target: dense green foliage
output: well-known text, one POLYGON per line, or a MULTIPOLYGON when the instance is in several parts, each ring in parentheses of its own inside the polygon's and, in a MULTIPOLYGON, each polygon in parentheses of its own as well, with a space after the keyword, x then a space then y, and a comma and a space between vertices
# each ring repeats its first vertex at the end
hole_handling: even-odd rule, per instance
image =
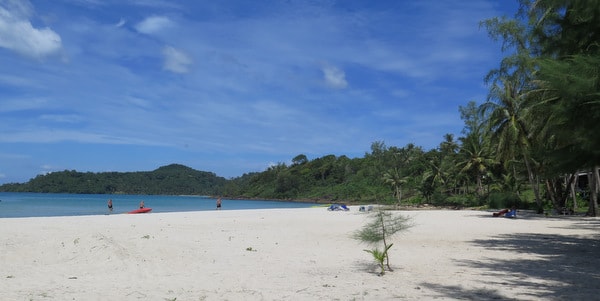
POLYGON ((230 180, 224 190, 224 194, 249 198, 296 199, 306 199, 330 201, 357 202, 370 202, 387 203, 398 202, 397 191, 406 186, 406 197, 419 197, 421 176, 425 169, 425 151, 411 144, 403 148, 391 147, 387 148, 383 142, 377 142, 372 144, 372 151, 361 158, 355 158, 351 159, 345 156, 338 156, 330 155, 310 160, 306 159, 306 155, 297 155, 289 166, 284 163, 280 163, 260 173, 246 174, 241 177, 230 180))
POLYGON ((458 109, 465 124, 461 138, 447 133, 438 147, 427 151, 410 143, 403 147, 387 146, 382 142, 374 142, 363 158, 329 155, 312 159, 300 154, 291 159, 291 164, 280 163, 266 170, 227 180, 206 172, 201 172, 177 165, 160 168, 152 172, 112 173, 83 173, 68 171, 39 176, 24 184, 7 184, 0 187, 0 191, 66 192, 81 193, 201 194, 220 194, 231 197, 278 199, 306 199, 338 202, 475 206, 535 208, 540 213, 545 210, 560 212, 581 210, 581 204, 587 204, 589 215, 600 216, 597 199, 600 188, 600 76, 600 1, 568 0, 521 0, 521 8, 513 18, 501 17, 484 20, 481 24, 488 32, 491 38, 502 42, 502 49, 507 54, 496 69, 490 71, 485 79, 490 86, 489 98, 479 106, 473 100, 458 109), (587 182, 578 186, 578 179, 587 182))
POLYGON ((482 106, 481 111, 488 121, 488 131, 496 145, 495 156, 509 169, 525 166, 526 174, 540 212, 548 200, 556 211, 565 208, 569 197, 576 198, 574 183, 580 173, 589 171, 589 215, 598 215, 597 200, 600 183, 598 168, 600 164, 600 123, 597 123, 600 111, 600 2, 579 0, 521 0, 521 8, 514 19, 502 18, 492 18, 482 23, 488 30, 492 38, 503 41, 503 48, 508 54, 502 61, 499 68, 491 71, 487 78, 492 84, 489 101, 482 106), (543 195, 540 188, 545 189, 543 195))
POLYGON ((162 167, 150 172, 108 172, 98 173, 70 171, 55 172, 44 175, 40 175, 23 184, 7 184, 0 186, 0 191, 23 192, 68 193, 95 194, 152 194, 175 195, 216 195, 224 184, 226 180, 222 177, 218 177, 213 173, 198 171, 182 165, 174 164, 162 167))

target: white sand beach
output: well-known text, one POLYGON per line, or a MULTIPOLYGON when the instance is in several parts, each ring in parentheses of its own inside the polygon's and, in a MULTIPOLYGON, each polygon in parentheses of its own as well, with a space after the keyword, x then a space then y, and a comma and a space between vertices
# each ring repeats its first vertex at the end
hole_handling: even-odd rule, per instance
POLYGON ((377 267, 370 254, 362 251, 368 247, 351 238, 351 234, 364 225, 366 215, 352 206, 349 212, 331 212, 323 208, 220 211, 93 216, 0 219, 1 300, 331 300, 592 300, 600 296, 600 220, 596 218, 574 217, 547 217, 520 212, 518 219, 492 218, 489 211, 397 211, 413 218, 414 228, 393 238, 389 258, 394 271, 378 277, 377 267))

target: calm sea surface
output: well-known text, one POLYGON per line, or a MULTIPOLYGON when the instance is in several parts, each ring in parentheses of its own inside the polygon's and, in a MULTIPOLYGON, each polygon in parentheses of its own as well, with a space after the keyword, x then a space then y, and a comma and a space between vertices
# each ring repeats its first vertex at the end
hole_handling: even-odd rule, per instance
MULTIPOLYGON (((112 214, 125 213, 132 210, 138 209, 140 201, 144 201, 146 208, 152 208, 152 213, 197 211, 216 210, 216 199, 202 196, 168 196, 146 195, 120 195, 58 194, 34 193, 0 193, 0 218, 21 217, 73 216, 84 215, 98 215, 109 214, 107 203, 110 198, 113 202, 113 210, 112 214)), ((315 204, 309 203, 268 201, 264 200, 236 200, 222 199, 222 210, 257 209, 286 208, 308 208, 315 204)))

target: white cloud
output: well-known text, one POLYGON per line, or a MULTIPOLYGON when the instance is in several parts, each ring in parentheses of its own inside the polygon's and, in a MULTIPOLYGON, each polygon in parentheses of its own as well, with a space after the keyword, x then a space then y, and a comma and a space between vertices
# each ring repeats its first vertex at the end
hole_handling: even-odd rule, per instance
POLYGON ((192 63, 192 61, 189 56, 182 52, 170 46, 163 47, 163 55, 165 56, 164 69, 168 70, 175 73, 186 73, 189 71, 188 68, 192 63))
POLYGON ((57 53, 61 50, 62 46, 61 38, 58 34, 48 27, 40 29, 35 28, 27 18, 28 13, 24 6, 18 5, 8 5, 4 4, 8 9, 0 6, 0 46, 18 53, 25 56, 40 59, 57 53))
POLYGON ((5 9, 9 11, 17 18, 21 19, 26 19, 30 17, 33 13, 33 8, 31 4, 28 0, 0 0, 0 6, 4 7, 5 9))
POLYGON ((151 16, 138 23, 135 27, 138 32, 146 34, 154 34, 159 32, 166 28, 172 26, 173 22, 169 18, 161 16, 151 16))
POLYGON ((123 27, 121 26, 125 25, 126 22, 125 19, 121 18, 117 24, 115 24, 115 27, 123 27))
POLYGON ((329 86, 336 89, 341 89, 345 88, 349 85, 346 80, 344 71, 334 66, 327 65, 322 67, 322 71, 324 76, 325 83, 329 86))

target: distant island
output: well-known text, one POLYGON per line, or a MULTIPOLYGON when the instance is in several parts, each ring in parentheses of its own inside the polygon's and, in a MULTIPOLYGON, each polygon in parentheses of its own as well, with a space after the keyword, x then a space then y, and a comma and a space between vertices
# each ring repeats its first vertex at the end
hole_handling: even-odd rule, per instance
POLYGON ((221 192, 227 180, 211 172, 199 171, 180 164, 172 164, 147 172, 100 172, 100 173, 69 171, 68 170, 39 175, 25 183, 8 183, 0 186, 0 191, 6 192, 68 193, 89 194, 137 194, 160 195, 216 195, 221 192))

